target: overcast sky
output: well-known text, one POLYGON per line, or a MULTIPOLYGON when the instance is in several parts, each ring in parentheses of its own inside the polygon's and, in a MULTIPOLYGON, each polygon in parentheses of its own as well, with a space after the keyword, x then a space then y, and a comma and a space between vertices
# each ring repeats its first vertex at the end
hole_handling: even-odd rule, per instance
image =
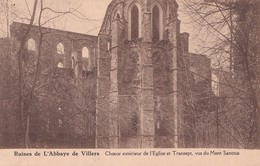
MULTIPOLYGON (((45 26, 53 28, 76 32, 80 33, 93 35, 97 35, 103 20, 107 7, 112 0, 44 0, 44 7, 49 7, 56 11, 60 11, 63 12, 76 10, 80 12, 73 12, 73 14, 67 14, 64 16, 49 22, 45 26)), ((30 15, 32 12, 34 0, 0 0, 0 1, 10 1, 10 8, 13 14, 12 18, 16 17, 15 21, 28 23, 28 20, 22 19, 20 18, 30 18, 30 15)), ((179 9, 179 19, 182 21, 181 26, 181 32, 186 32, 190 33, 190 45, 191 51, 196 53, 198 52, 195 46, 196 44, 196 32, 192 29, 193 25, 187 25, 185 21, 187 17, 186 15, 182 13, 183 8, 182 7, 181 0, 177 0, 180 6, 179 9)), ((42 23, 43 22, 57 15, 49 10, 43 14, 42 19, 43 17, 42 23)))
MULTIPOLYGON (((76 15, 68 14, 65 16, 55 20, 56 24, 51 24, 47 26, 55 27, 59 29, 64 29, 77 32, 84 33, 89 33, 95 35, 97 34, 99 30, 98 27, 100 27, 102 23, 102 18, 103 20, 108 4, 113 0, 44 0, 44 6, 49 7, 57 11, 67 11, 75 9, 81 13, 73 13, 76 15)), ((15 4, 16 13, 19 12, 19 16, 23 16, 28 18, 31 12, 32 14, 33 4, 34 0, 8 0, 15 4)), ((179 11, 180 16, 179 16, 182 21, 184 20, 183 14, 179 11)), ((47 14, 43 16, 47 19, 47 14)), ((51 17, 49 12, 48 17, 51 17)), ((181 6, 180 9, 181 11, 181 6)))
MULTIPOLYGON (((67 14, 64 16, 59 18, 52 21, 48 24, 46 26, 54 28, 77 32, 86 34, 86 33, 94 35, 98 33, 99 29, 107 7, 111 0, 44 0, 44 6, 49 7, 56 11, 64 12, 68 11, 72 11, 75 9, 80 12, 73 12, 73 14, 67 14)), ((16 7, 12 10, 17 10, 13 13, 18 13, 18 16, 28 18, 32 12, 34 0, 10 0, 16 7)), ((43 20, 47 20, 47 19, 52 17, 55 15, 50 11, 47 12, 43 16, 43 20)), ((16 21, 21 21, 20 19, 16 19, 16 21)), ((25 20, 22 21, 26 22, 25 20)))
MULTIPOLYGON (((70 11, 74 11, 73 14, 67 14, 54 20, 50 21, 43 26, 69 31, 92 35, 97 35, 103 20, 107 7, 112 0, 44 0, 44 7, 49 7, 53 10, 63 12, 70 11)), ((199 26, 193 21, 189 20, 189 16, 183 12, 185 9, 182 4, 183 0, 177 0, 179 7, 178 14, 181 21, 181 32, 189 32, 190 36, 189 44, 190 52, 194 53, 207 55, 214 63, 219 61, 219 59, 223 59, 223 55, 218 56, 212 55, 205 49, 203 47, 207 48, 211 41, 214 36, 206 34, 207 38, 203 37, 204 35, 203 31, 199 31, 199 26)), ((10 13, 14 13, 11 17, 17 19, 11 19, 11 21, 16 21, 20 22, 29 23, 28 20, 32 12, 34 0, 0 0, 0 24, 6 21, 1 20, 1 2, 9 1, 10 5, 10 13)), ((42 15, 42 22, 43 22, 58 15, 49 10, 45 10, 47 11, 42 15)), ((0 38, 2 34, 7 34, 0 31, 0 38)), ((39 14, 38 12, 36 18, 38 18, 39 14)))

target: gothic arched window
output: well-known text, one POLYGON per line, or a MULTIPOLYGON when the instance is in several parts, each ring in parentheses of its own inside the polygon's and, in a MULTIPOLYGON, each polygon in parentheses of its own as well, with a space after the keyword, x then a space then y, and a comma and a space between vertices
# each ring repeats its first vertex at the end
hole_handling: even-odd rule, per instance
POLYGON ((62 43, 58 43, 57 48, 57 53, 60 54, 64 54, 64 45, 62 43))
POLYGON ((155 41, 159 41, 160 39, 160 13, 159 9, 157 5, 156 4, 153 8, 152 13, 152 32, 153 36, 152 40, 155 41))
POLYGON ((89 66, 89 49, 87 47, 83 47, 82 50, 82 54, 83 68, 84 71, 87 71, 89 66))
POLYGON ((142 37, 141 36, 141 7, 139 3, 135 2, 131 4, 128 11, 128 39, 130 40, 134 39, 142 37))
POLYGON ((82 57, 85 58, 89 58, 89 51, 87 47, 83 47, 82 52, 82 57))
POLYGON ((121 17, 119 13, 116 14, 116 19, 120 19, 121 17))
POLYGON ((134 5, 131 10, 131 39, 134 39, 139 37, 139 11, 136 5, 134 5))
POLYGON ((27 42, 27 49, 31 51, 35 51, 36 49, 36 44, 34 40, 35 39, 30 38, 27 42))
POLYGON ((153 6, 152 9, 152 41, 159 41, 163 39, 163 10, 160 4, 156 2, 153 6))

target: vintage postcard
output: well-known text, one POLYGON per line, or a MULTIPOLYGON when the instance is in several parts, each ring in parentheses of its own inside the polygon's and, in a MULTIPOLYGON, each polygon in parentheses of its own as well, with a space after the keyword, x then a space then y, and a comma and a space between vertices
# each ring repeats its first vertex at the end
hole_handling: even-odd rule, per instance
POLYGON ((35 165, 41 162, 54 160, 56 164, 61 160, 66 165, 83 161, 77 165, 86 163, 115 165, 122 163, 152 165, 167 165, 173 163, 184 165, 223 165, 219 163, 231 165, 260 165, 260 160, 255 157, 260 155, 260 54, 260 0, 230 0, 54 0, 0 0, 0 150, 0 165, 35 165), (129 160, 134 158, 134 162, 129 160))

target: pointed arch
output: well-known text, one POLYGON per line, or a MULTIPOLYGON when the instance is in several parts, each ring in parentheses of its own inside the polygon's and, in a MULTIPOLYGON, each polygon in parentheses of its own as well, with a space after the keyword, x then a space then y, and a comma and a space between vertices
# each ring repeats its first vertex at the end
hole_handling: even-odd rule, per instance
POLYGON ((89 58, 89 50, 85 45, 82 49, 82 57, 85 58, 89 58))
POLYGON ((161 6, 158 2, 155 2, 152 6, 152 12, 151 10, 152 16, 152 40, 156 42, 157 41, 159 41, 163 39, 163 10, 161 6))
POLYGON ((119 11, 117 10, 114 15, 114 19, 116 19, 120 20, 121 19, 121 15, 119 11))
POLYGON ((142 34, 141 31, 141 25, 142 21, 141 12, 141 7, 139 3, 135 2, 134 2, 129 6, 128 13, 128 39, 130 40, 138 38, 140 38, 142 34))
POLYGON ((36 51, 36 43, 34 39, 33 38, 29 38, 31 39, 28 39, 27 44, 27 49, 31 51, 36 51))
POLYGON ((88 71, 89 67, 90 59, 89 51, 88 47, 84 46, 82 49, 82 56, 83 68, 82 66, 83 71, 88 71))
POLYGON ((57 66, 59 68, 64 68, 64 63, 61 61, 60 61, 57 66))
POLYGON ((153 8, 152 13, 152 36, 153 34, 152 40, 155 41, 159 41, 160 39, 160 27, 159 18, 160 20, 159 16, 160 12, 159 14, 159 9, 157 5, 156 4, 153 8))
POLYGON ((116 16, 117 19, 121 19, 121 17, 119 13, 117 13, 116 16))
POLYGON ((139 37, 139 11, 136 5, 135 4, 131 10, 131 39, 134 39, 139 37))
POLYGON ((64 45, 62 43, 58 43, 57 46, 57 53, 60 54, 64 54, 65 53, 64 49, 64 45))

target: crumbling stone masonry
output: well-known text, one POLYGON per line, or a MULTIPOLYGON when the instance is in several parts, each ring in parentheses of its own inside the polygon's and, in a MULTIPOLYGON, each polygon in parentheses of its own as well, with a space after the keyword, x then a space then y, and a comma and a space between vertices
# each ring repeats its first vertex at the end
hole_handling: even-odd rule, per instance
MULTIPOLYGON (((77 87, 78 91, 73 93, 77 96, 74 104, 84 111, 87 105, 94 103, 91 113, 91 117, 87 120, 80 116, 75 119, 75 133, 89 133, 78 147, 107 148, 177 148, 193 146, 193 136, 190 130, 184 127, 192 125, 189 110, 186 106, 189 101, 188 96, 190 88, 197 84, 197 91, 211 91, 211 82, 209 81, 211 76, 210 61, 205 55, 189 54, 189 33, 180 33, 180 21, 178 17, 178 5, 175 0, 113 0, 108 7, 101 29, 98 36, 93 36, 69 32, 42 27, 41 30, 45 35, 43 46, 47 51, 43 53, 47 68, 55 67, 60 69, 60 77, 64 76, 68 84, 77 87), (82 93, 90 96, 87 100, 83 100, 82 93), (83 128, 82 123, 92 127, 83 128), (204 77, 197 77, 196 72, 204 77), (87 48, 88 56, 84 53, 87 48), (202 80, 203 86, 199 85, 202 80)), ((39 27, 33 26, 27 40, 28 54, 36 54, 40 34, 39 27), (29 47, 30 43, 35 45, 29 47)), ((11 36, 14 48, 19 47, 19 43, 28 25, 14 22, 11 27, 11 36)))
POLYGON ((179 124, 182 119, 182 112, 183 108, 182 104, 185 95, 182 88, 187 79, 186 75, 189 68, 188 57, 188 41, 189 35, 186 33, 180 35, 180 22, 177 17, 178 4, 173 0, 163 0, 159 1, 155 0, 114 0, 108 7, 103 24, 98 37, 98 66, 97 95, 98 99, 97 104, 97 128, 96 147, 101 148, 127 148, 182 147, 183 144, 181 140, 183 130, 179 124))

